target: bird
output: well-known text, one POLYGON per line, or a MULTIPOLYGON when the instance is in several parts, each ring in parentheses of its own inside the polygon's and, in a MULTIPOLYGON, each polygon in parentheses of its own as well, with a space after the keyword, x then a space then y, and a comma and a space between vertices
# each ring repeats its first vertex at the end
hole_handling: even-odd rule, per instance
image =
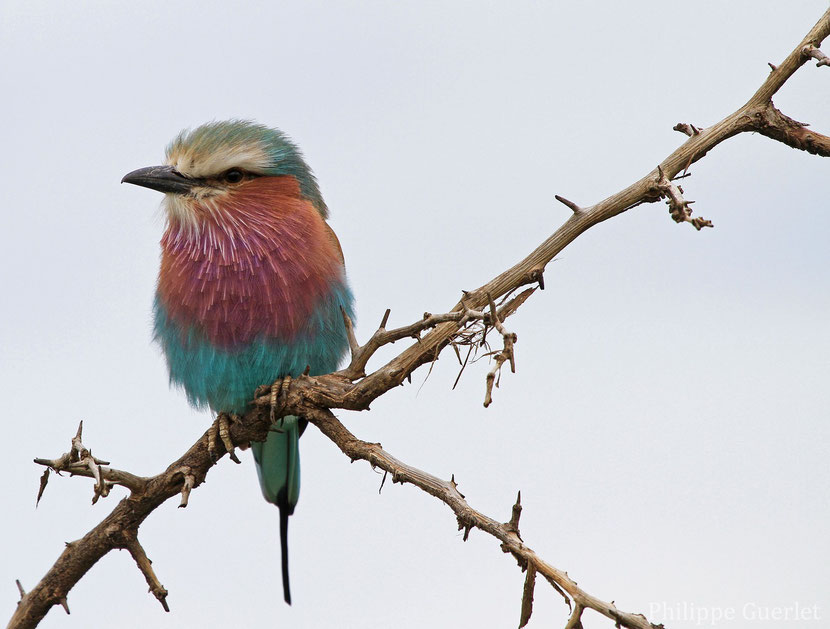
MULTIPOLYGON (((127 173, 121 181, 163 192, 165 227, 161 242, 161 262, 153 308, 153 333, 166 359, 171 384, 183 389, 191 405, 218 413, 220 421, 247 411, 257 388, 282 378, 325 374, 337 369, 349 346, 344 317, 354 318, 354 299, 346 275, 343 254, 338 238, 327 222, 328 212, 316 178, 297 145, 282 131, 248 120, 213 121, 179 133, 167 147, 163 165, 143 168, 127 173)), ((275 422, 265 441, 251 444, 261 491, 265 499, 278 507, 283 591, 285 602, 291 604, 288 564, 288 519, 297 505, 300 487, 299 438, 307 422, 290 415, 275 422)), ((224 444, 237 463, 232 443, 224 444)), ((226 424, 221 437, 229 441, 226 424)))

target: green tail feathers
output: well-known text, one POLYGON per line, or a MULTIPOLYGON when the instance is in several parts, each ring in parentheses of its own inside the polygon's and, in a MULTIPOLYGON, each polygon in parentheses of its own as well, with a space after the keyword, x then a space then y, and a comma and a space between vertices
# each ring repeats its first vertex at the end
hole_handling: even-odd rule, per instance
POLYGON ((280 508, 280 534, 282 566, 282 576, 285 602, 291 603, 288 568, 288 559, 287 536, 288 518, 293 512, 299 498, 300 480, 299 439, 304 423, 293 416, 288 416, 276 423, 265 442, 252 443, 252 447, 261 489, 266 500, 280 508))

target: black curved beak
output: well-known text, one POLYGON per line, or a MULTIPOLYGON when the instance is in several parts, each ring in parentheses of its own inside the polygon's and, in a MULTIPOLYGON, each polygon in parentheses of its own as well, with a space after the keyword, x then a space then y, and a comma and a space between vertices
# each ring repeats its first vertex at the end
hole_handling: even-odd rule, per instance
POLYGON ((187 194, 191 192, 192 188, 200 183, 198 180, 186 178, 175 170, 172 166, 153 166, 136 170, 129 173, 122 178, 121 183, 129 183, 166 193, 179 194, 187 194))

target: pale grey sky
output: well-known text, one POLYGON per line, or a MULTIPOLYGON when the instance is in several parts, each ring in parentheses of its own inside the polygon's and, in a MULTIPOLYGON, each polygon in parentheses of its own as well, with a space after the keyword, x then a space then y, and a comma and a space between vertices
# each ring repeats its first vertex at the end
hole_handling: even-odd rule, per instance
MULTIPOLYGON (((3 220, 0 277, 5 296, 0 337, 6 447, 0 460, 6 516, 0 521, 0 608, 8 618, 17 598, 14 578, 32 588, 64 547, 106 516, 124 491, 90 506, 91 483, 84 479, 53 478, 37 511, 33 506, 40 471, 30 459, 64 453, 79 419, 84 419, 86 444, 119 467, 145 475, 159 472, 190 445, 211 420, 169 389, 163 360, 150 339, 150 314, 163 224, 157 193, 118 184, 125 172, 161 161, 164 146, 180 129, 214 119, 243 116, 283 129, 300 144, 321 182, 356 293, 360 336, 367 336, 390 306, 394 325, 452 306, 463 289, 474 288, 522 257, 568 217, 554 193, 590 205, 644 175, 684 139, 670 128, 679 121, 708 126, 741 105, 827 8, 827 1, 585 2, 51 3, 3 0, 0 24, 3 220)), ((444 478, 454 473, 472 507, 506 520, 517 489, 523 494, 524 541, 591 593, 671 627, 696 627, 693 610, 737 610, 725 629, 788 629, 795 624, 746 618, 755 608, 816 605, 821 619, 796 626, 822 629, 830 623, 828 519, 830 331, 828 162, 762 138, 744 135, 724 143, 694 167, 683 187, 715 229, 701 232, 671 222, 664 204, 644 206, 594 228, 565 250, 546 272, 546 286, 509 323, 518 334, 516 375, 506 374, 489 410, 482 408, 485 362, 469 367, 454 393, 455 358, 446 354, 423 386, 425 370, 362 414, 340 414, 357 436, 382 443, 395 456, 444 478)), ((181 511, 172 500, 151 516, 139 533, 169 596, 171 614, 164 614, 126 553, 111 553, 70 594, 71 617, 54 608, 43 628, 102 627, 515 627, 523 576, 494 540, 475 530, 465 545, 448 508, 412 487, 385 484, 365 463, 352 464, 312 428, 302 440, 303 492, 291 529, 292 608, 281 603, 277 511, 261 499, 249 453, 239 467, 224 459, 181 511)), ((801 70, 774 100, 785 113, 830 133, 830 69, 810 65, 801 70)), ((563 626, 568 612, 559 596, 540 582, 531 627, 563 626)), ((586 629, 613 626, 587 612, 586 629)))

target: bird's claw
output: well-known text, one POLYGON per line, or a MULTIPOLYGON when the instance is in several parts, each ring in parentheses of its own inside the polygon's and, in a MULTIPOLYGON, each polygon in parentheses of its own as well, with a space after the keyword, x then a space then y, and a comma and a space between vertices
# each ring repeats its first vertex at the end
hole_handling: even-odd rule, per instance
POLYGON ((235 452, 235 447, 230 436, 230 425, 231 421, 239 421, 238 415, 225 413, 218 413, 217 418, 208 430, 207 439, 208 452, 212 461, 216 463, 219 457, 216 446, 217 441, 221 439, 223 445, 231 460, 237 464, 241 463, 235 452))
POLYGON ((292 379, 291 376, 285 376, 280 380, 273 383, 271 387, 270 398, 270 418, 273 425, 277 420, 278 412, 281 411, 284 405, 284 399, 292 379))

